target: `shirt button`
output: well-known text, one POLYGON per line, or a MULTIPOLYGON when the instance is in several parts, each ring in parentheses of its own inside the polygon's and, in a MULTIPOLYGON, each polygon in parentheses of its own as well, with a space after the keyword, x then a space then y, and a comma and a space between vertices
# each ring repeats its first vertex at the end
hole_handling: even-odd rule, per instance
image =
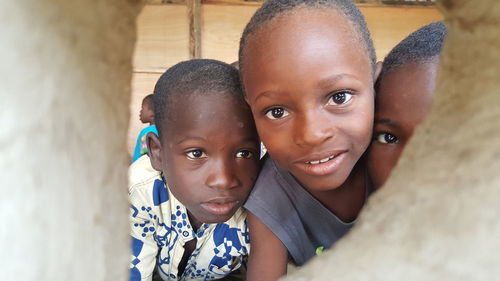
POLYGON ((184 237, 188 237, 189 236, 189 232, 187 231, 183 231, 183 233, 182 233, 184 237))

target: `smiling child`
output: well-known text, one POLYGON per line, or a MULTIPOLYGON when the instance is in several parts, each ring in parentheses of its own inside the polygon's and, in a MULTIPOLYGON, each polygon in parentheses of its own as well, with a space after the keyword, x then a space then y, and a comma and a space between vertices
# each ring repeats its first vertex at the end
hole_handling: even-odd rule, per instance
POLYGON ((376 85, 377 92, 373 141, 368 151, 368 165, 371 179, 376 190, 384 184, 398 160, 405 146, 413 134, 415 128, 425 117, 431 106, 434 93, 439 56, 446 33, 446 28, 443 22, 436 22, 423 27, 411 34, 395 47, 391 51, 384 60, 382 71, 376 85))
MULTIPOLYGON (((133 254, 131 268, 131 280, 151 280, 155 264, 162 280, 210 280, 219 279, 244 268, 249 248, 249 239, 245 213, 240 207, 248 196, 258 172, 259 142, 250 110, 243 97, 237 70, 228 64, 212 60, 192 60, 177 64, 164 73, 156 84, 154 93, 155 115, 159 136, 149 132, 147 139, 151 157, 151 165, 157 172, 144 173, 141 179, 136 175, 128 191, 132 206, 131 217, 133 254)), ((142 165, 149 165, 148 157, 142 157, 131 166, 131 170, 147 170, 142 165)))
POLYGON ((368 187, 367 173, 364 164, 360 160, 371 140, 374 105, 374 83, 378 70, 372 41, 363 16, 351 1, 268 0, 255 14, 246 27, 240 42, 239 66, 247 101, 251 107, 259 135, 270 155, 267 159, 245 207, 249 212, 248 216, 252 246, 249 262, 248 280, 275 280, 286 273, 287 262, 290 257, 297 265, 302 265, 315 256, 317 250, 329 247, 347 232, 354 223, 367 197, 368 187))

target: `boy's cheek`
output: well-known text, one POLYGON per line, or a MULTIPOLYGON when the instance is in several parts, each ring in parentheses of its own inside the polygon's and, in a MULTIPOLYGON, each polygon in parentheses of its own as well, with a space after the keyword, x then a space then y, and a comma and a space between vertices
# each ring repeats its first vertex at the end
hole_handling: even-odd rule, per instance
POLYGON ((241 178, 247 179, 246 180, 246 182, 251 186, 253 185, 257 177, 260 170, 260 165, 259 161, 251 161, 253 162, 248 165, 244 166, 240 172, 241 178))

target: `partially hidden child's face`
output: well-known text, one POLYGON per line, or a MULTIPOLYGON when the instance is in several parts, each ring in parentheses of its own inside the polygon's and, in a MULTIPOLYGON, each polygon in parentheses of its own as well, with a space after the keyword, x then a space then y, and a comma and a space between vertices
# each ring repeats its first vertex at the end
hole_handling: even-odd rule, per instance
POLYGON ((185 205, 195 223, 215 223, 227 221, 245 201, 257 176, 260 144, 250 110, 246 104, 239 103, 230 97, 212 94, 210 95, 192 95, 185 98, 177 98, 171 108, 176 108, 176 112, 171 114, 167 125, 165 138, 162 142, 161 155, 163 159, 162 168, 171 191, 180 202, 185 205))
POLYGON ((398 160, 405 146, 412 135, 415 128, 424 118, 430 108, 435 87, 435 80, 437 67, 437 63, 428 63, 422 64, 410 63, 393 70, 383 77, 376 98, 376 104, 373 141, 368 151, 368 162, 369 172, 375 188, 379 188, 384 184, 398 160))
POLYGON ((248 43, 244 56, 243 82, 260 137, 273 159, 290 172, 305 188, 318 191, 335 189, 345 181, 370 142, 372 129, 374 104, 372 67, 366 51, 360 40, 353 38, 356 31, 349 21, 335 10, 328 9, 323 12, 316 10, 300 10, 275 19, 253 35, 248 43))
POLYGON ((151 122, 154 118, 154 113, 152 109, 150 107, 149 102, 143 100, 139 116, 141 122, 143 123, 147 123, 151 122))

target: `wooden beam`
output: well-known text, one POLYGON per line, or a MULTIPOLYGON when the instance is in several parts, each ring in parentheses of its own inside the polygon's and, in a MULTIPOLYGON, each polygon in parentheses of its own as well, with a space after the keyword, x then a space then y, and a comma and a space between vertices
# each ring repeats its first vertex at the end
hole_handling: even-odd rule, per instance
MULTIPOLYGON (((434 6, 437 0, 354 0, 354 3, 359 6, 434 6)), ((260 6, 265 0, 201 0, 202 4, 234 5, 245 6, 260 6)), ((189 0, 144 0, 144 3, 148 5, 178 4, 186 5, 189 0)))
POLYGON ((132 72, 135 73, 155 74, 161 74, 165 72, 167 68, 168 67, 134 67, 132 72))
POLYGON ((186 4, 186 0, 144 0, 144 3, 147 5, 154 5, 171 4, 180 4, 184 5, 186 4))
POLYGON ((201 0, 186 0, 188 10, 189 24, 189 53, 191 59, 197 58, 201 58, 201 0))
MULTIPOLYGON (((434 6, 437 0, 354 0, 354 3, 358 6, 419 6, 434 6)), ((227 5, 250 6, 260 6, 265 0, 201 0, 201 4, 227 5)), ((178 4, 187 5, 189 0, 144 0, 144 3, 148 5, 178 4)))
MULTIPOLYGON (((354 3, 358 6, 431 6, 435 5, 435 0, 355 0, 354 3)), ((203 4, 230 5, 251 6, 260 6, 265 0, 202 0, 203 4)))
POLYGON ((261 6, 264 1, 262 0, 202 0, 202 3, 205 4, 225 5, 229 5, 248 6, 261 6))

